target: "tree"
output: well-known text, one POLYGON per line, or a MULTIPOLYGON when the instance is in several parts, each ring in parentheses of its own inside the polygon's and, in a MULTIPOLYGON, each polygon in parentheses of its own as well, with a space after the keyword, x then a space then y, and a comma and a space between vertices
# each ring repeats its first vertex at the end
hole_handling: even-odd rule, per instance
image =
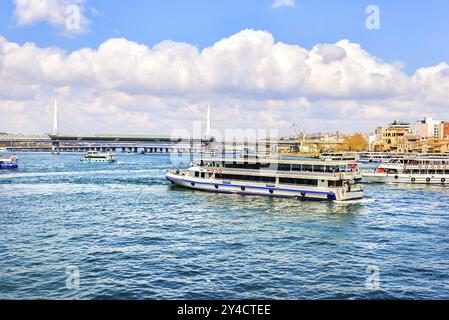
POLYGON ((358 133, 353 135, 345 137, 344 142, 343 149, 346 151, 363 151, 367 150, 369 145, 368 140, 360 133, 358 133))

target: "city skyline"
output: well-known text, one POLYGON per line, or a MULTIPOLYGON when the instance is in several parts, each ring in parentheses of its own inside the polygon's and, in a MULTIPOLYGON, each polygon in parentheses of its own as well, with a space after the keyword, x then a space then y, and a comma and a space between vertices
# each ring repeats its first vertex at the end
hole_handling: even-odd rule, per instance
POLYGON ((449 61, 444 34, 449 22, 439 13, 449 8, 444 1, 434 1, 424 7, 416 3, 376 1, 375 5, 379 10, 379 29, 370 29, 366 25, 370 17, 369 2, 361 1, 357 5, 326 3, 314 4, 309 1, 253 1, 240 5, 235 2, 224 4, 208 4, 198 1, 187 4, 176 1, 169 3, 137 1, 130 6, 113 0, 106 5, 100 1, 45 0, 42 7, 32 6, 30 1, 4 1, 0 6, 0 82, 1 132, 40 134, 51 131, 53 100, 58 99, 61 130, 70 133, 88 134, 99 133, 170 133, 178 128, 191 130, 193 121, 205 122, 207 105, 211 104, 213 129, 242 128, 270 128, 279 130, 280 135, 291 135, 291 121, 296 121, 302 129, 311 132, 368 132, 395 119, 410 122, 429 116, 445 121, 449 102, 449 61), (70 11, 70 4, 80 9, 79 28, 71 28, 70 11), (405 27, 409 29, 410 39, 403 37, 405 27), (408 9, 406 16, 402 11, 405 5, 408 9), (429 38, 428 28, 435 30, 429 38), (208 26, 212 29, 205 33, 203 28, 208 26))

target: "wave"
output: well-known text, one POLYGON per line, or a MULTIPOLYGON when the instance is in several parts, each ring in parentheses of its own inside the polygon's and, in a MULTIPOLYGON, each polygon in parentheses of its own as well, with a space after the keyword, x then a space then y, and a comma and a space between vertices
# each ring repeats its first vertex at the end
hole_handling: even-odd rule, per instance
POLYGON ((19 173, 14 173, 0 174, 0 179, 23 178, 45 177, 49 177, 56 176, 54 177, 65 176, 85 176, 95 174, 128 173, 147 173, 158 172, 158 170, 139 169, 141 170, 104 170, 82 171, 71 171, 49 172, 41 172, 19 173))

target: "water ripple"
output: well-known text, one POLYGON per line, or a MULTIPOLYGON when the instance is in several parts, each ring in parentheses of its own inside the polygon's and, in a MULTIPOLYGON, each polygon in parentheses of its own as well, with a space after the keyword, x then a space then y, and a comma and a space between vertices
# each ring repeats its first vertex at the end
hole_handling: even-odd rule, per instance
POLYGON ((382 185, 365 185, 366 196, 365 200, 346 203, 325 203, 204 193, 169 186, 164 177, 165 170, 173 166, 168 155, 119 155, 119 163, 90 166, 79 162, 80 155, 53 156, 44 154, 22 154, 20 172, 0 172, 0 235, 0 298, 97 299, 317 299, 402 299, 449 299, 449 213, 446 208, 449 198, 449 189, 442 187, 382 185), (79 290, 66 288, 68 266, 78 266, 80 274, 79 290), (372 290, 366 286, 369 266, 376 266, 380 272, 380 288, 372 290))

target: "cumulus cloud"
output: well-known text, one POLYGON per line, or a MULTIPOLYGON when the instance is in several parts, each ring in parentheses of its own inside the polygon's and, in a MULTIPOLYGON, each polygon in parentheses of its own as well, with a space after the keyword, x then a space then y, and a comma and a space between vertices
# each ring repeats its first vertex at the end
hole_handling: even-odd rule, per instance
POLYGON ((56 47, 41 48, 32 43, 18 44, 0 38, 0 109, 5 109, 0 124, 4 131, 16 131, 26 128, 43 131, 51 125, 51 100, 57 95, 61 110, 61 118, 67 117, 66 129, 72 132, 105 132, 168 133, 176 127, 190 127, 193 120, 204 120, 205 108, 209 103, 213 105, 215 125, 219 127, 275 127, 288 134, 289 122, 295 119, 309 130, 369 130, 385 121, 405 115, 413 120, 428 113, 435 116, 442 115, 449 105, 449 67, 447 63, 419 69, 411 76, 404 74, 396 63, 387 63, 371 55, 358 44, 345 39, 332 44, 318 44, 309 50, 296 45, 277 42, 270 33, 265 31, 244 30, 201 50, 188 43, 165 41, 151 47, 121 38, 109 39, 97 48, 85 48, 70 53, 56 47))
POLYGON ((84 3, 88 0, 14 0, 15 7, 14 14, 16 16, 18 26, 22 26, 31 25, 37 22, 46 22, 62 31, 65 34, 72 34, 84 32, 86 31, 89 21, 83 14, 84 8, 84 3))
POLYGON ((295 6, 295 0, 275 0, 272 5, 273 8, 276 8, 286 6, 295 6))

